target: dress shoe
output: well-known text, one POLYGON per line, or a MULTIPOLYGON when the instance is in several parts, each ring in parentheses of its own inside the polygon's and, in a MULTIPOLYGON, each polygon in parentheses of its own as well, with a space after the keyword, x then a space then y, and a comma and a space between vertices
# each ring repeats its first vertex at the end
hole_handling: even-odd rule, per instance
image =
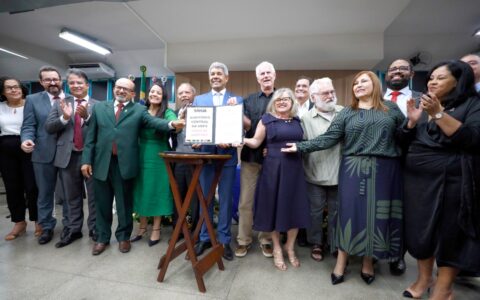
POLYGON ((98 243, 96 242, 93 247, 92 251, 92 255, 98 255, 102 253, 106 248, 109 244, 110 243, 98 243))
POLYGON ((142 239, 143 236, 147 233, 147 229, 145 228, 139 228, 138 234, 131 238, 130 241, 131 243, 136 242, 142 239))
POLYGON ((230 246, 230 244, 223 244, 224 250, 223 254, 223 258, 229 261, 232 261, 233 259, 233 252, 230 246))
POLYGON ((397 276, 404 274, 405 270, 406 270, 406 266, 405 262, 403 258, 400 259, 396 261, 393 261, 389 263, 390 271, 391 274, 397 276))
POLYGON ((199 256, 207 249, 212 247, 212 245, 210 241, 204 241, 206 242, 200 241, 196 244, 195 249, 195 253, 198 257, 199 256))
POLYGON ((80 232, 74 232, 63 238, 58 242, 55 245, 56 248, 61 248, 70 244, 76 240, 82 238, 83 236, 84 235, 80 232))
POLYGON ((331 275, 331 281, 332 285, 336 285, 341 283, 344 282, 345 275, 344 274, 340 275, 337 275, 332 272, 331 275))
POLYGON ((248 251, 251 247, 251 244, 247 244, 249 245, 240 245, 236 248, 235 252, 235 256, 238 257, 245 257, 247 255, 248 251))
POLYGON ((70 235, 70 231, 68 227, 64 227, 61 233, 60 238, 60 239, 64 239, 68 236, 70 235))
POLYGON ((119 244, 119 251, 122 253, 127 253, 129 252, 131 248, 131 244, 129 240, 125 241, 120 241, 119 244))
MULTIPOLYGON (((148 243, 149 247, 151 247, 159 243, 160 239, 160 235, 158 239, 152 239, 150 236, 148 243)), ((152 230, 152 236, 154 232, 158 231, 160 234, 160 228, 155 229, 154 227, 152 230)))
POLYGON ((369 274, 361 272, 361 277, 366 284, 369 285, 375 280, 375 274, 369 274))
POLYGON ((49 229, 44 229, 38 240, 38 243, 41 245, 49 243, 52 240, 53 236, 53 230, 49 229))
POLYGON ((97 241, 98 237, 98 235, 95 229, 91 229, 93 230, 89 230, 89 237, 95 242, 97 241))

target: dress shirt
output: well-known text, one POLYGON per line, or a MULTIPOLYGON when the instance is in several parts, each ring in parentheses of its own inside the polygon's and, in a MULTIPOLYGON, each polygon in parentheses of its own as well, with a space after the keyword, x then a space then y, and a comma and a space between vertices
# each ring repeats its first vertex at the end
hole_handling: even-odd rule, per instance
POLYGON ((309 111, 311 103, 309 98, 303 104, 301 104, 297 102, 298 108, 298 112, 297 114, 300 119, 305 113, 309 111))
MULTIPOLYGON (((76 100, 80 98, 74 98, 74 105, 73 110, 75 113, 78 105, 78 104, 76 100)), ((68 120, 65 120, 63 117, 63 113, 60 118, 61 121, 64 125, 68 123, 68 120)), ((84 118, 81 119, 82 125, 82 127, 85 120, 87 122, 90 117, 90 115, 89 115, 86 120, 82 119, 84 118)), ((83 99, 88 102, 89 101, 89 97, 88 95, 81 99, 83 99)), ((72 117, 74 117, 73 115, 72 117)))
MULTIPOLYGON (((400 90, 399 89, 400 94, 398 95, 396 103, 404 115, 405 117, 407 114, 407 102, 412 96, 412 92, 408 85, 407 86, 400 90)), ((387 89, 386 94, 385 92, 384 99, 390 101, 391 101, 393 91, 391 89, 387 89)))
POLYGON ((212 90, 213 98, 213 105, 215 106, 219 106, 223 105, 223 101, 225 93, 226 93, 226 89, 224 89, 218 92, 214 90, 212 90))
MULTIPOLYGON (((333 186, 338 184, 338 174, 341 158, 341 151, 342 143, 338 143, 331 148, 306 154, 303 155, 303 162, 306 179, 307 182, 318 185, 327 186, 333 186)), ((304 130, 304 138, 310 140, 324 133, 329 127, 333 119, 344 107, 337 105, 335 107, 335 112, 331 114, 319 112, 316 108, 313 108, 302 117, 302 126, 304 130)))
MULTIPOLYGON (((58 100, 53 98, 56 97, 47 92, 47 94, 49 97, 52 108, 53 107, 54 103, 58 100)), ((65 97, 65 93, 64 95, 63 90, 57 97, 61 98, 59 99, 64 99, 65 97)))

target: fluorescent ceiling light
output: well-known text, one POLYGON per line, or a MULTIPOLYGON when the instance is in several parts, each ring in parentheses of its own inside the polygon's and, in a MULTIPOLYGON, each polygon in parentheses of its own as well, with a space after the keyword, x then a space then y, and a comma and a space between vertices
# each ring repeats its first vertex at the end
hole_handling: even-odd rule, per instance
POLYGON ((480 37, 480 29, 476 30, 477 31, 473 34, 475 35, 473 36, 480 37))
POLYGON ((84 37, 79 34, 66 30, 62 30, 59 34, 59 37, 71 42, 103 55, 111 54, 113 52, 112 51, 95 43, 95 42, 84 37))
POLYGON ((24 56, 14 52, 8 50, 3 48, 0 48, 0 51, 2 51, 9 54, 25 59, 28 59, 28 57, 24 56))

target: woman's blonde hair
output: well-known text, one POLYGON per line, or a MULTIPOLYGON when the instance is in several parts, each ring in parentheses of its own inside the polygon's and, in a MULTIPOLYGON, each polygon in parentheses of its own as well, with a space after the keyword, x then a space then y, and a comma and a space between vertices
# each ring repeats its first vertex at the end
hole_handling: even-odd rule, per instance
POLYGON ((267 106, 266 111, 266 113, 269 113, 277 117, 277 113, 274 104, 276 100, 280 98, 286 93, 291 100, 292 104, 292 106, 289 113, 289 117, 292 117, 297 116, 298 107, 294 94, 291 89, 287 88, 281 88, 277 90, 276 90, 273 95, 267 106))
POLYGON ((371 97, 372 99, 372 106, 374 109, 386 111, 389 109, 385 104, 384 106, 380 81, 376 74, 370 71, 361 71, 354 76, 352 83, 352 97, 351 108, 355 110, 359 109, 359 99, 355 97, 355 93, 354 93, 353 89, 355 82, 361 75, 365 74, 371 79, 373 88, 371 97))

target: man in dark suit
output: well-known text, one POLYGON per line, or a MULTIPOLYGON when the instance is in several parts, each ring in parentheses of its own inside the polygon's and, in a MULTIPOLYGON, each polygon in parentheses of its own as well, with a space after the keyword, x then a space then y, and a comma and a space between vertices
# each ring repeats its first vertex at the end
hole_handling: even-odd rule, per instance
POLYGON ((84 219, 83 206, 83 200, 85 192, 85 183, 87 187, 87 193, 89 213, 88 220, 89 234, 95 241, 95 211, 93 189, 93 183, 91 179, 84 180, 81 170, 81 159, 83 148, 83 143, 87 130, 92 107, 97 101, 88 96, 89 85, 87 76, 83 71, 76 69, 72 69, 68 71, 66 79, 72 96, 67 97, 55 103, 47 119, 45 126, 46 131, 51 134, 57 134, 58 138, 54 164, 59 169, 59 180, 61 188, 64 192, 64 201, 68 202, 68 219, 69 223, 66 226, 68 233, 61 237, 60 241, 55 245, 58 248, 63 247, 82 237, 82 228, 84 219))
MULTIPOLYGON (((219 201, 219 212, 217 228, 217 233, 218 241, 223 244, 224 250, 223 257, 228 260, 233 260, 233 252, 230 246, 231 238, 231 226, 233 194, 233 185, 235 180, 236 168, 238 161, 236 148, 226 144, 201 146, 200 151, 215 154, 229 154, 233 157, 224 164, 218 187, 219 201)), ((228 81, 228 69, 225 64, 217 62, 213 62, 209 68, 209 79, 212 90, 208 93, 197 96, 194 101, 193 106, 211 106, 232 105, 239 104, 243 102, 242 98, 234 95, 225 89, 228 81)), ((213 165, 206 165, 203 169, 200 177, 200 181, 203 192, 207 194, 213 180, 215 171, 213 165)), ((204 222, 200 235, 200 240, 195 249, 197 255, 202 254, 211 244, 207 229, 204 222)), ((214 201, 210 201, 209 209, 210 220, 212 220, 214 201)))
MULTIPOLYGON (((407 114, 407 101, 412 98, 418 102, 421 96, 421 93, 410 89, 409 84, 414 75, 413 67, 409 60, 403 59, 396 59, 388 67, 385 79, 387 89, 384 95, 384 100, 389 101, 396 102, 402 112, 406 116, 407 114)), ((406 269, 406 265, 404 259, 405 249, 403 255, 400 259, 396 260, 390 262, 390 271, 392 275, 400 275, 404 273, 406 269)))
MULTIPOLYGON (((39 193, 37 201, 38 213, 38 221, 43 230, 38 240, 39 244, 45 244, 51 241, 56 220, 53 216, 55 186, 57 179, 57 169, 53 164, 56 148, 56 134, 50 134, 45 131, 44 125, 54 103, 65 97, 62 88, 61 76, 55 68, 51 67, 42 67, 39 72, 40 84, 44 87, 45 91, 33 94, 26 97, 26 102, 24 110, 24 118, 21 130, 21 147, 24 152, 28 153, 32 153, 32 161, 34 169, 35 177, 39 193)), ((63 218, 62 222, 64 225, 68 224, 67 208, 67 204, 63 203, 63 218)), ((66 233, 67 232, 62 232, 62 236, 66 233)))
POLYGON ((167 132, 174 129, 183 128, 184 120, 170 121, 153 117, 147 112, 146 107, 132 101, 135 94, 135 84, 127 78, 120 78, 115 82, 114 91, 115 101, 98 102, 92 109, 87 136, 84 145, 81 170, 84 176, 88 178, 93 175, 96 212, 96 228, 98 237, 92 251, 92 255, 98 255, 102 253, 110 242, 112 219, 112 205, 115 198, 118 221, 118 226, 115 233, 116 238, 119 242, 119 250, 123 253, 130 252, 130 238, 133 227, 132 213, 133 207, 133 182, 139 171, 139 153, 138 136, 142 127, 153 128, 160 131, 167 132))
MULTIPOLYGON (((190 164, 182 163, 175 163, 174 174, 179 190, 182 199, 185 199, 193 174, 192 168, 190 164)), ((195 88, 189 83, 183 83, 178 86, 177 93, 177 99, 178 99, 180 108, 176 112, 178 119, 184 119, 187 107, 192 105, 196 92, 195 88)), ((185 145, 185 130, 175 133, 176 139, 173 141, 175 150, 181 152, 195 152, 190 145, 185 145)), ((191 213, 192 227, 195 228, 197 224, 199 216, 199 207, 196 193, 194 193, 192 197, 190 208, 191 213)), ((174 212, 174 225, 176 223, 178 215, 175 209, 174 212)), ((179 234, 183 237, 183 232, 179 234)))

